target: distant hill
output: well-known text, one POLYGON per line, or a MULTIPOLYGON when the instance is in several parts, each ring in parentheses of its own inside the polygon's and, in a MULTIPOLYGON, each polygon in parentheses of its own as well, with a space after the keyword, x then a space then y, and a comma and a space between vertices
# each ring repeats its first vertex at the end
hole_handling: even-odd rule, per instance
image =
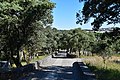
MULTIPOLYGON (((96 32, 104 33, 105 32, 109 32, 113 31, 114 28, 118 28, 116 27, 111 27, 107 28, 101 28, 96 32)), ((88 29, 82 29, 85 31, 90 32, 94 32, 94 30, 88 29)))

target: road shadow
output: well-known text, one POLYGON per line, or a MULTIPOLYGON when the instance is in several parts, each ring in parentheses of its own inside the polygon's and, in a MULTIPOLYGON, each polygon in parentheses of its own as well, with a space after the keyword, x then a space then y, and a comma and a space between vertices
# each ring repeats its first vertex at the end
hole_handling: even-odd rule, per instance
POLYGON ((60 58, 64 59, 73 58, 77 58, 77 56, 75 55, 70 55, 64 56, 52 55, 52 58, 60 58))
POLYGON ((97 78, 97 80, 120 80, 120 70, 114 69, 105 68, 101 68, 94 66, 92 66, 88 64, 86 65, 96 74, 97 78))
POLYGON ((73 69, 74 68, 70 67, 65 66, 67 67, 57 66, 51 66, 47 67, 43 67, 42 69, 38 70, 36 70, 27 75, 28 76, 23 77, 20 79, 18 80, 73 80, 73 75, 72 71, 73 73, 73 69))

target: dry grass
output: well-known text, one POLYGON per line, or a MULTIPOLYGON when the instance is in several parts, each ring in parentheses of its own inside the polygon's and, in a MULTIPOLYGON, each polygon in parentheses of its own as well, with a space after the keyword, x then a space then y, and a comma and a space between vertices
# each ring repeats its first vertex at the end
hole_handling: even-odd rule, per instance
POLYGON ((91 69, 96 75, 97 79, 98 80, 120 80, 120 63, 113 62, 116 60, 120 59, 120 57, 114 56, 113 56, 107 60, 106 59, 106 64, 103 63, 103 61, 102 57, 94 56, 95 57, 90 57, 90 60, 88 56, 84 61, 91 69))

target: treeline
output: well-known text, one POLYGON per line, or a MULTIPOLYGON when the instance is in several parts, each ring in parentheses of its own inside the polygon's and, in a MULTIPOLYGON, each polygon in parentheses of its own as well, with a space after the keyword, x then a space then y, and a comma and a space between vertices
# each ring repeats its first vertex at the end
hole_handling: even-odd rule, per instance
POLYGON ((33 49, 40 50, 46 52, 44 51, 48 51, 49 54, 55 53, 55 52, 60 50, 63 49, 61 50, 65 49, 68 54, 73 53, 74 53, 78 56, 83 55, 92 55, 96 54, 101 56, 104 58, 102 59, 109 58, 111 55, 118 54, 120 53, 120 28, 113 28, 113 30, 109 32, 102 33, 96 32, 98 31, 92 32, 87 32, 83 30, 82 30, 79 28, 68 30, 57 30, 56 28, 48 27, 42 27, 38 32, 39 37, 36 37, 38 38, 34 40, 37 40, 35 45, 34 44, 34 48, 30 49, 30 51, 33 49))
MULTIPOLYGON (((84 55, 92 55, 96 54, 102 56, 104 60, 106 58, 114 54, 119 54, 120 48, 120 39, 119 34, 120 36, 119 28, 114 28, 113 31, 109 32, 102 33, 96 32, 87 32, 83 30, 80 29, 82 28, 78 28, 69 30, 58 30, 49 26, 46 27, 42 26, 41 25, 39 22, 35 23, 32 27, 37 26, 37 29, 35 29, 35 34, 28 39, 30 39, 28 44, 22 47, 19 51, 19 52, 20 53, 14 54, 14 56, 18 54, 19 56, 21 51, 30 58, 34 58, 33 57, 40 52, 44 53, 51 54, 55 53, 56 51, 58 52, 60 50, 66 50, 66 51, 68 54, 73 53, 79 57, 79 56, 84 55)), ((2 60, 3 59, 7 59, 7 61, 9 56, 10 58, 10 54, 9 53, 5 53, 2 51, 0 52, 2 52, 0 56, 2 60)), ((27 59, 25 58, 23 59, 27 61, 27 59)))
POLYGON ((114 54, 119 54, 120 48, 119 49, 120 45, 120 38, 119 40, 120 36, 119 37, 120 33, 120 28, 115 28, 110 32, 101 33, 97 32, 87 32, 83 30, 82 30, 79 28, 68 30, 58 30, 55 28, 53 28, 49 26, 47 27, 41 27, 37 33, 36 39, 33 38, 34 43, 31 46, 29 51, 39 51, 46 52, 46 51, 50 54, 52 54, 56 52, 57 50, 57 52, 62 49, 62 50, 66 50, 66 51, 68 54, 73 53, 75 53, 78 57, 82 55, 92 55, 96 54, 101 56, 104 58, 102 59, 107 58, 114 54))

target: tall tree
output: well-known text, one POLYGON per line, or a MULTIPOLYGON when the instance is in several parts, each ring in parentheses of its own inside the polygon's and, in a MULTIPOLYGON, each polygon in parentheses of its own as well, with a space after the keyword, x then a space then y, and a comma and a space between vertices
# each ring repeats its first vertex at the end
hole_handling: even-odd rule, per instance
POLYGON ((43 26, 44 24, 44 26, 52 23, 52 14, 51 16, 52 9, 54 6, 54 4, 48 0, 4 0, 0 1, 0 36, 1 40, 0 45, 1 43, 2 48, 1 50, 10 55, 10 59, 13 60, 17 67, 19 67, 21 66, 19 56, 19 50, 24 46, 28 44, 29 44, 31 36, 33 36, 35 32, 36 26, 33 27, 33 23, 36 23, 36 21, 40 21, 43 26), (15 54, 18 57, 14 57, 15 54))

